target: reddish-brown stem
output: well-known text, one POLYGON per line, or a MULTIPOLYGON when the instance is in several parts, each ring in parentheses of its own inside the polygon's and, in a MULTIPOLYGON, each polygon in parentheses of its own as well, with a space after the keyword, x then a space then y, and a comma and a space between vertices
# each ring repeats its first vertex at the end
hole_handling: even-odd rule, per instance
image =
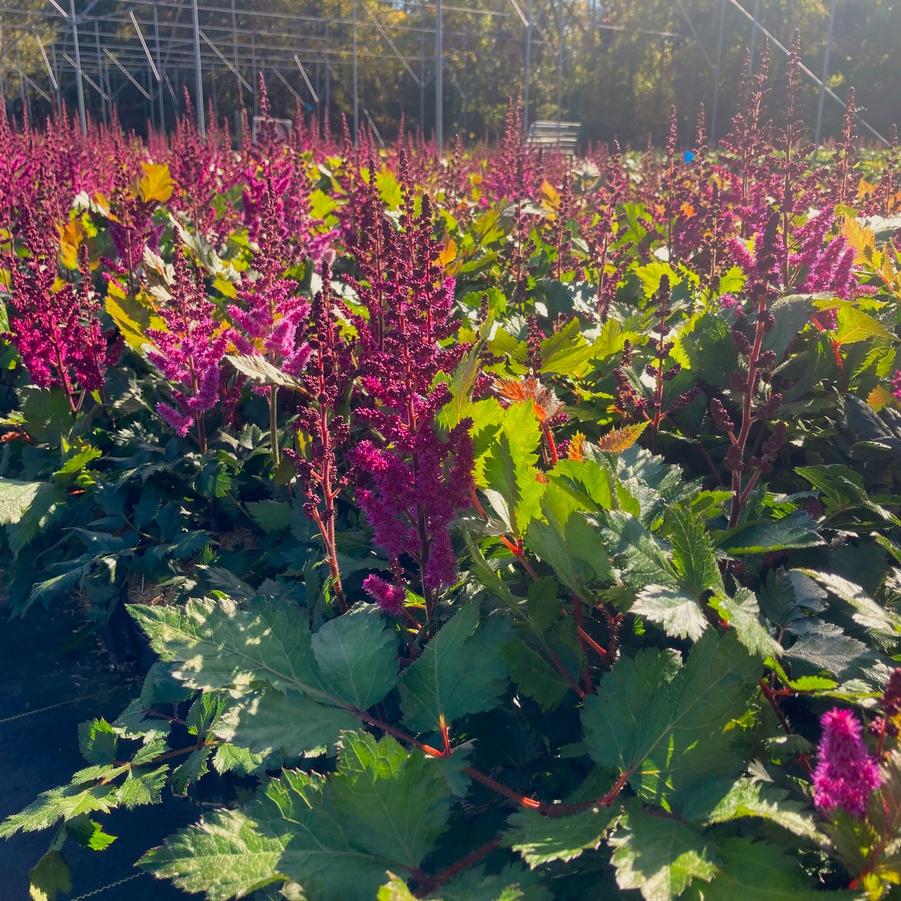
POLYGON ((498 782, 475 768, 468 767, 463 770, 473 780, 477 781, 520 806, 529 809, 541 811, 545 805, 541 802, 535 799, 524 796, 512 789, 498 782))
POLYGON ((447 724, 444 719, 443 714, 440 718, 440 729, 442 737, 444 750, 444 755, 450 757, 452 752, 450 744, 449 729, 447 724))
POLYGON ((553 434, 549 425, 544 421, 541 426, 542 430, 547 446, 551 466, 555 466, 559 461, 559 454, 553 434))
POLYGON ((766 329, 767 294, 766 285, 759 287, 757 317, 754 341, 748 356, 748 371, 742 399, 742 416, 740 430, 734 442, 739 452, 737 468, 732 471, 732 501, 729 522, 729 527, 735 527, 747 498, 742 499, 744 489, 742 475, 744 467, 745 450, 751 427, 756 418, 751 409, 753 396, 756 389, 758 376, 758 365, 766 329))
POLYGON ((361 710, 353 711, 359 716, 362 721, 406 743, 418 748, 430 757, 445 757, 445 752, 425 743, 421 742, 408 733, 396 728, 385 722, 361 710))
POLYGON ((416 897, 423 897, 442 885, 448 882, 467 869, 476 864, 499 846, 500 836, 495 836, 453 864, 430 877, 423 873, 423 884, 416 892, 416 897))
POLYGON ((542 804, 540 811, 543 815, 550 817, 557 817, 575 814, 594 807, 606 807, 611 805, 619 795, 627 783, 629 776, 628 772, 623 771, 618 777, 609 790, 601 798, 585 802, 566 804, 542 804))
POLYGON ((586 694, 590 694, 593 691, 590 673, 588 666, 588 656, 585 650, 585 641, 583 636, 587 634, 583 627, 583 602, 577 595, 573 595, 573 615, 576 625, 577 633, 580 645, 585 661, 582 670, 582 680, 586 694))
POLYGON ((580 639, 604 660, 608 665, 612 663, 612 658, 610 654, 607 650, 588 634, 586 630, 581 626, 577 626, 577 632, 580 639))
POLYGON ((326 514, 329 518, 327 523, 323 518, 321 513, 314 506, 310 514, 320 533, 326 553, 326 557, 332 579, 333 589, 340 610, 343 614, 349 609, 343 589, 337 555, 336 537, 334 527, 334 511, 329 515, 328 486, 323 481, 323 494, 326 498, 326 514))
POLYGON ((557 654, 549 647, 545 647, 545 651, 552 665, 557 671, 570 685, 581 701, 586 697, 586 693, 565 667, 557 654))
MULTIPOLYGON (((521 563, 528 574, 533 580, 537 580, 538 576, 531 564, 525 556, 524 548, 521 542, 502 534, 498 536, 500 541, 508 548, 521 563)), ((489 517, 479 499, 476 491, 474 485, 471 484, 469 490, 471 502, 483 521, 489 522, 489 517)))

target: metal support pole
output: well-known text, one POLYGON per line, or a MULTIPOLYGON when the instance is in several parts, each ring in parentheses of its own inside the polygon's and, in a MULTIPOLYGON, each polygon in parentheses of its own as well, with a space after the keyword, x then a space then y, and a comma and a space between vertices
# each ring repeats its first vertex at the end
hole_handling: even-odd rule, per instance
MULTIPOLYGON (((98 75, 101 85, 103 84, 103 75, 101 65, 101 51, 99 31, 99 23, 95 18, 94 26, 95 45, 98 63, 98 75)), ((111 110, 107 108, 107 105, 101 96, 101 112, 104 123, 108 123, 111 110)))
MULTIPOLYGON (((54 42, 51 46, 51 63, 54 74, 56 105, 57 114, 61 114, 63 105, 61 86, 59 80, 59 66, 57 58, 56 45, 54 42)), ((0 75, 0 98, 2 98, 3 89, 2 82, 2 75, 0 75)))
POLYGON ((759 8, 760 0, 754 0, 754 4, 752 14, 752 25, 749 55, 750 63, 750 75, 754 72, 757 37, 757 21, 759 14, 759 8))
POLYGON ((110 106, 111 120, 113 116, 113 108, 112 101, 113 95, 110 78, 110 71, 108 63, 105 63, 102 70, 103 79, 102 83, 104 88, 111 99, 110 106))
POLYGON ((711 146, 716 142, 718 119, 718 113, 721 70, 724 40, 725 17, 727 0, 722 0, 720 10, 718 42, 714 74, 714 90, 711 119, 710 140, 711 146))
POLYGON ((561 0, 556 0, 554 6, 557 23, 558 39, 557 68, 557 91, 556 104, 557 108, 556 123, 556 142, 559 147, 561 127, 562 105, 563 65, 563 29, 561 0))
POLYGON ((826 42, 824 50, 822 71, 815 131, 815 145, 819 149, 822 131, 822 122, 826 89, 826 85, 828 78, 831 47, 833 39, 837 0, 832 0, 828 22, 826 42))
POLYGON ((203 81, 201 57, 198 0, 192 0, 193 45, 195 70, 195 101, 198 130, 202 138, 206 136, 206 128, 203 89, 203 81))
POLYGON ((330 106, 331 102, 330 98, 331 78, 330 45, 330 32, 329 21, 325 22, 325 46, 324 50, 325 56, 324 70, 325 92, 325 109, 323 113, 323 125, 324 125, 326 112, 330 115, 330 106))
POLYGON ((149 116, 147 120, 148 138, 149 138, 153 128, 153 123, 156 115, 152 79, 152 74, 148 68, 144 72, 144 88, 148 95, 149 111, 149 116))
POLYGON ((527 14, 528 22, 526 32, 526 40, 524 70, 523 111, 523 124, 524 132, 528 134, 530 114, 530 92, 531 70, 531 60, 533 29, 533 19, 532 0, 528 0, 527 9, 527 14))
POLYGON ((30 110, 27 99, 25 89, 25 75, 20 71, 20 91, 21 113, 21 123, 23 127, 26 119, 30 122, 31 118, 30 110))
POLYGON ((76 66, 76 84, 78 105, 80 126, 83 134, 87 134, 87 125, 83 83, 78 29, 75 11, 75 5, 74 0, 69 0, 70 21, 73 37, 74 54, 76 66))
MULTIPOLYGON (((158 3, 154 3, 153 11, 154 13, 154 52, 156 60, 157 72, 162 74, 162 63, 160 43, 158 7, 158 3)), ((161 76, 157 82, 158 95, 157 102, 158 127, 161 133, 165 133, 165 115, 163 85, 163 80, 161 76)))
POLYGON ((359 106, 358 83, 358 54, 357 31, 357 1, 353 0, 352 7, 352 93, 353 115, 353 133, 354 145, 356 146, 358 142, 359 130, 359 106))
POLYGON ((425 135, 425 84, 426 80, 425 67, 426 45, 426 30, 424 27, 420 29, 420 68, 419 91, 419 113, 420 133, 421 137, 425 135))
POLYGON ((436 0, 435 9, 435 140, 437 156, 441 157, 443 149, 443 15, 442 0, 436 0))
POLYGON ((256 49, 255 35, 251 35, 251 62, 252 76, 251 80, 253 101, 253 114, 256 118, 258 114, 258 92, 259 78, 257 70, 256 49))
MULTIPOLYGON (((232 37, 232 62, 236 69, 238 68, 238 57, 237 34, 236 13, 235 0, 231 0, 230 8, 232 37)), ((243 92, 240 80, 238 83, 239 99, 240 103, 243 103, 243 92)))

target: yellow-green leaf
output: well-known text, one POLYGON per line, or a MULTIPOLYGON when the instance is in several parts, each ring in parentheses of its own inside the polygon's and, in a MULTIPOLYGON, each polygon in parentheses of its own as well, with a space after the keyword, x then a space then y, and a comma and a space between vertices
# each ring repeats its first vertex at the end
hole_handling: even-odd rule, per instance
POLYGON ((173 191, 173 184, 168 164, 159 164, 142 162, 141 167, 144 174, 140 179, 138 187, 141 200, 145 202, 156 202, 165 203, 171 198, 173 191))

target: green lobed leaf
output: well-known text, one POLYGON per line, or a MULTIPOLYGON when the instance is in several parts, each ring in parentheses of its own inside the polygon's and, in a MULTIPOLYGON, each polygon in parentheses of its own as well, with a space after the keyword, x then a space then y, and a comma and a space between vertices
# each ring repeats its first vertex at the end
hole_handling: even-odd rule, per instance
POLYGON ((542 341, 540 350, 541 364, 541 372, 545 374, 554 374, 575 377, 584 374, 588 360, 595 354, 594 347, 583 337, 579 318, 573 317, 567 324, 542 341))
POLYGON ((773 326, 765 335, 763 350, 771 350, 775 353, 777 363, 782 360, 792 341, 801 330, 810 323, 811 315, 814 311, 813 302, 817 295, 794 294, 780 297, 769 307, 774 320, 773 326))
POLYGON ((99 823, 91 819, 86 814, 66 822, 66 834, 84 848, 94 851, 103 851, 117 840, 117 836, 106 833, 99 823))
POLYGON ((231 688, 246 689, 254 682, 266 682, 277 688, 299 690, 326 702, 336 702, 334 695, 323 687, 313 653, 309 626, 303 612, 288 601, 272 598, 259 598, 246 608, 230 600, 191 599, 182 607, 171 605, 146 606, 128 605, 129 612, 149 638, 151 645, 164 661, 171 663, 173 675, 191 687, 207 689, 231 688))
POLYGON ((799 568, 796 572, 808 577, 851 607, 853 611, 852 618, 861 626, 878 634, 894 638, 901 634, 901 616, 893 611, 882 606, 865 592, 860 586, 838 575, 799 568))
POLYGON ((58 849, 52 849, 41 857, 37 864, 28 872, 29 886, 29 891, 32 901, 55 901, 59 893, 69 893, 71 889, 70 869, 58 849))
POLYGON ((664 523, 664 532, 673 549, 673 563, 680 577, 681 583, 693 596, 699 596, 708 591, 723 591, 723 583, 708 533, 701 519, 685 505, 674 505, 668 508, 664 523))
POLYGON ((874 654, 864 643, 846 634, 839 626, 818 618, 811 618, 806 622, 797 622, 793 631, 800 636, 784 653, 790 661, 800 662, 817 671, 826 671, 842 679, 848 678, 855 672, 874 665, 874 654))
POLYGON ((243 697, 226 711, 212 731, 216 736, 238 747, 259 755, 280 754, 289 759, 309 754, 316 755, 334 747, 342 730, 353 728, 359 724, 358 718, 350 712, 318 703, 296 691, 281 692, 270 689, 243 697))
POLYGON ((312 637, 312 648, 323 682, 339 697, 358 710, 365 710, 380 702, 397 683, 399 663, 394 636, 385 628, 384 619, 374 610, 356 608, 349 613, 335 618, 324 624, 312 637))
POLYGON ((532 519, 526 534, 526 546, 553 568, 561 582, 577 595, 588 596, 590 583, 606 581, 610 574, 610 568, 601 530, 583 513, 577 509, 577 504, 571 494, 553 482, 547 488, 541 502, 541 518, 532 519))
POLYGON ((263 356, 254 354, 248 355, 237 355, 227 354, 226 359, 242 374, 256 384, 288 388, 297 390, 303 388, 302 383, 273 365, 263 356))
POLYGON ((547 817, 533 811, 519 810, 508 819, 508 829, 504 836, 504 844, 521 854, 526 863, 532 868, 557 860, 568 861, 578 858, 587 850, 598 848, 605 835, 621 811, 616 807, 589 809, 572 815, 557 817, 547 817))
POLYGON ((668 636, 676 638, 688 638, 694 641, 699 639, 709 624, 696 599, 685 594, 682 589, 669 586, 648 585, 638 595, 635 602, 630 609, 631 613, 642 616, 661 627, 668 636))
POLYGON ((82 756, 90 763, 97 764, 106 764, 113 763, 116 759, 118 738, 114 729, 106 720, 100 718, 79 724, 79 745, 82 756))
POLYGON ((540 652, 521 639, 515 638, 500 646, 500 654, 519 692, 535 701, 543 711, 553 710, 561 704, 571 687, 570 683, 544 658, 540 652))
POLYGON ((34 500, 40 490, 47 483, 31 481, 22 481, 5 478, 0 478, 0 526, 12 525, 19 522, 34 500))
POLYGON ((262 500, 247 503, 246 507, 252 518, 264 532, 273 533, 290 529, 295 519, 295 512, 291 505, 285 502, 273 500, 262 500))
POLYGON ((748 589, 739 586, 734 597, 719 594, 710 600, 710 605, 735 632, 738 639, 750 654, 765 658, 769 656, 778 656, 782 654, 782 647, 771 635, 762 621, 756 596, 748 589))
POLYGON ((544 486, 538 479, 537 461, 540 431, 537 419, 530 403, 515 403, 504 411, 500 431, 485 458, 483 473, 486 496, 493 509, 504 523, 506 529, 514 535, 519 536, 538 511, 544 486))
POLYGON ((253 820, 240 811, 219 810, 205 817, 200 824, 188 828, 167 839, 163 846, 151 850, 138 861, 138 865, 157 877, 170 879, 180 888, 188 892, 204 892, 209 901, 226 901, 231 898, 245 896, 258 889, 284 878, 276 869, 288 840, 284 837, 261 834, 253 820))
POLYGON ((469 410, 473 405, 471 398, 472 389, 481 370, 484 341, 479 341, 462 356, 454 371, 449 384, 450 399, 438 413, 438 422, 443 429, 450 431, 469 415, 469 410))
POLYGON ((506 668, 497 651, 506 637, 509 628, 507 622, 497 616, 479 624, 479 605, 471 603, 463 606, 439 631, 416 661, 406 670, 400 683, 401 706, 406 724, 419 731, 437 730, 442 721, 449 724, 460 717, 492 709, 506 686, 506 668))
POLYGON ((625 890, 639 890, 646 901, 668 901, 679 896, 696 880, 709 883, 720 871, 716 851, 701 833, 688 824, 676 819, 651 815, 643 812, 637 803, 631 803, 609 842, 614 849, 611 862, 615 869, 618 887, 625 890))
POLYGON ((825 843, 824 836, 818 831, 816 821, 806 806, 799 801, 790 799, 787 791, 775 785, 745 777, 741 777, 730 785, 727 780, 715 780, 700 789, 683 810, 685 818, 709 826, 749 818, 761 819, 775 824, 796 836, 817 844, 825 843))
POLYGON ((418 867, 434 847, 436 840, 446 828, 450 810, 450 788, 442 768, 443 761, 430 758, 418 751, 408 752, 389 735, 377 740, 368 733, 348 732, 343 735, 337 775, 332 784, 335 807, 352 829, 353 841, 370 853, 402 864, 409 869, 418 867))
POLYGON ((41 793, 38 798, 21 811, 8 817, 0 823, 0 838, 7 838, 18 832, 32 832, 46 829, 61 820, 69 820, 94 811, 107 812, 116 805, 115 793, 117 788, 113 785, 94 785, 86 788, 76 783, 77 773, 71 785, 61 786, 41 793))
POLYGON ((743 715, 749 706, 761 666, 745 653, 732 632, 722 637, 709 630, 692 648, 684 667, 670 651, 643 650, 633 658, 624 658, 601 680, 596 693, 586 700, 582 716, 585 737, 592 758, 599 764, 625 773, 635 791, 643 798, 665 807, 677 807, 685 801, 694 785, 717 775, 735 775, 742 762, 733 745, 736 737, 729 727, 734 719, 743 715))
MULTIPOLYGON (((696 883, 689 886, 682 898, 693 901, 780 901, 806 901, 824 897, 822 893, 811 890, 803 871, 796 861, 780 848, 769 843, 745 838, 734 837, 719 839, 715 844, 715 853, 719 861, 719 868, 714 879, 702 886, 696 883)), ((845 894, 832 892, 829 897, 845 894)))
POLYGON ((131 770, 124 781, 117 790, 116 800, 119 805, 127 809, 131 809, 141 806, 160 803, 162 799, 162 791, 166 785, 169 769, 167 765, 163 765, 151 771, 138 770, 131 770))
POLYGON ((735 556, 766 553, 786 549, 814 547, 823 544, 812 518, 805 512, 797 511, 782 519, 762 522, 731 530, 720 539, 719 544, 728 554, 735 556))

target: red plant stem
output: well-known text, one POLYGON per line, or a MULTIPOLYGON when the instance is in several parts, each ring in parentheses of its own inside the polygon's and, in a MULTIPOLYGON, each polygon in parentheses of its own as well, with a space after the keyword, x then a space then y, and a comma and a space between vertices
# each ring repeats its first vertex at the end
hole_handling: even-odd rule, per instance
POLYGON ((517 558, 533 581, 537 581, 539 577, 524 553, 524 550, 521 545, 517 558))
MULTIPOLYGON (((505 535, 500 535, 500 540, 511 552, 517 560, 521 563, 528 574, 534 581, 538 581, 538 575, 525 555, 524 549, 521 543, 513 541, 505 535)), ((580 700, 584 699, 586 693, 572 677, 563 665, 559 658, 550 647, 546 647, 545 650, 552 665, 557 671, 573 688, 580 700)), ((478 498, 475 488, 471 483, 470 488, 470 494, 473 505, 485 521, 489 520, 478 498)))
MULTIPOLYGON (((319 510, 314 507, 311 511, 310 515, 319 530, 325 548, 327 561, 332 579, 334 592, 340 609, 342 613, 347 612, 348 606, 341 581, 340 569, 337 559, 337 552, 336 537, 334 527, 334 511, 329 517, 328 502, 326 500, 328 523, 324 520, 319 510)), ((323 483, 323 495, 327 496, 329 492, 327 485, 323 483)))
MULTIPOLYGON (((627 782, 628 773, 621 774, 609 791, 598 800, 573 804, 551 804, 522 794, 473 767, 467 767, 462 771, 469 777, 523 808, 537 811, 546 816, 556 817, 578 812, 596 806, 609 806, 618 795, 627 782)), ((353 711, 366 723, 420 750, 429 756, 439 758, 448 757, 449 753, 422 742, 405 732, 363 711, 357 709, 353 711)))
MULTIPOLYGON (((320 514, 315 503, 311 505, 313 508, 311 516, 318 528, 323 541, 336 599, 342 613, 347 611, 348 606, 343 586, 337 555, 337 543, 335 529, 336 510, 335 503, 337 493, 333 485, 334 478, 332 470, 332 443, 327 410, 320 405, 317 420, 320 444, 322 448, 321 471, 318 476, 325 516, 320 514)), ((326 393, 325 375, 320 366, 319 379, 319 397, 326 393)), ((271 439, 276 440, 275 433, 271 439)))
POLYGON ((500 836, 495 836, 450 866, 430 877, 423 874, 425 885, 415 893, 415 897, 423 897, 442 885, 450 881, 464 871, 477 863, 498 847, 500 842, 500 836))
POLYGON ((742 478, 745 450, 750 430, 755 418, 751 411, 752 398, 757 385, 758 363, 765 334, 765 315, 767 308, 767 298, 766 285, 759 287, 758 310, 754 342, 748 357, 748 372, 742 402, 742 418, 740 430, 735 440, 735 444, 739 451, 739 467, 733 470, 731 482, 733 494, 729 522, 729 527, 734 527, 737 523, 742 509, 747 499, 742 500, 743 489, 742 478))
MULTIPOLYGON (((538 576, 528 560, 525 556, 523 544, 517 539, 511 539, 507 535, 503 535, 498 536, 500 541, 508 548, 521 563, 526 571, 533 580, 537 580, 538 576)), ((471 502, 483 521, 490 522, 489 517, 479 499, 474 485, 470 484, 469 490, 471 502)))
POLYGON ((523 795, 503 784, 498 782, 480 771, 472 767, 468 767, 463 770, 471 778, 490 788, 497 793, 505 797, 524 808, 541 811, 545 805, 540 801, 523 795))
POLYGON ((470 500, 481 518, 485 521, 489 521, 489 517, 482 504, 477 494, 474 483, 470 482, 469 489, 470 500))
POLYGON ((627 783, 630 774, 624 770, 617 778, 609 790, 601 798, 591 801, 568 804, 543 804, 539 812, 551 818, 575 814, 594 807, 608 807, 615 801, 627 783))
POLYGON ((607 623, 609 634, 609 639, 607 651, 612 663, 616 658, 619 646, 619 631, 623 618, 623 614, 616 612, 611 612, 610 605, 602 603, 597 605, 597 607, 604 617, 607 623))
POLYGON ((580 700, 584 700, 586 693, 565 667, 557 654, 549 647, 545 646, 544 649, 552 665, 557 671, 570 685, 580 700))
POLYGON ((607 305, 604 301, 603 296, 606 278, 606 266, 609 240, 609 236, 605 231, 603 242, 601 257, 598 269, 598 283, 596 295, 596 306, 601 324, 606 320, 607 312, 607 305))
POLYGON ((590 694, 593 690, 590 673, 588 666, 588 656, 585 650, 585 642, 583 636, 587 634, 583 627, 583 602, 577 595, 573 595, 573 614, 576 625, 578 638, 585 660, 582 671, 582 679, 586 694, 590 694))
POLYGON ((442 757, 446 756, 444 752, 418 740, 408 733, 396 728, 385 722, 377 718, 372 716, 365 711, 356 709, 351 711, 356 713, 362 721, 398 739, 419 749, 429 756, 434 757, 442 757))
POLYGON ((541 423, 541 428, 547 445, 551 466, 555 466, 559 461, 559 455, 555 440, 549 425, 546 421, 541 423))
POLYGON ((608 665, 612 663, 612 656, 607 650, 588 634, 582 626, 577 626, 577 632, 580 639, 600 656, 608 665))

